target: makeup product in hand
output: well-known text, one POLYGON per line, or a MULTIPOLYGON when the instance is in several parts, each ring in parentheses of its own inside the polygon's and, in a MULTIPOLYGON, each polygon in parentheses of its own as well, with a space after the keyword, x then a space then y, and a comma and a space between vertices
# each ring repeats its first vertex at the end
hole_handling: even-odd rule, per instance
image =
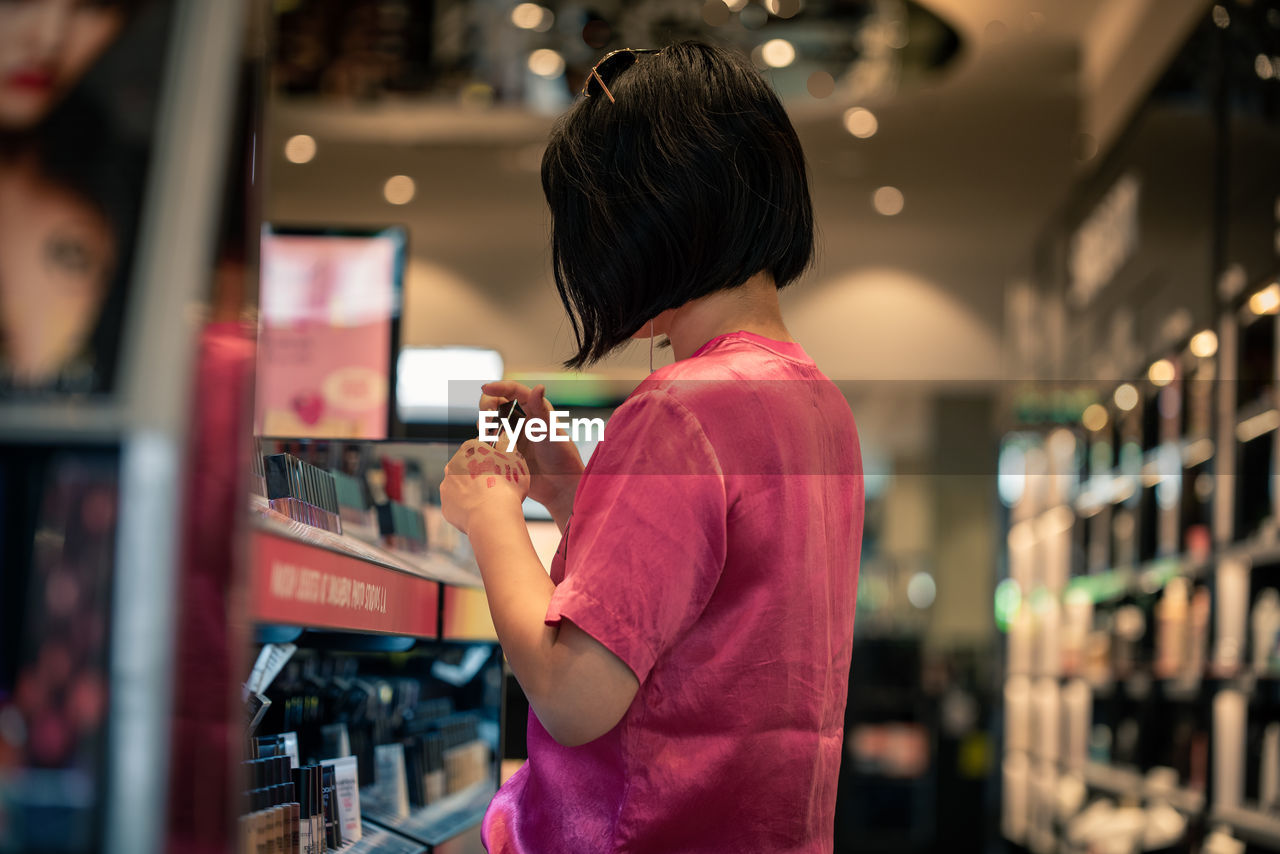
MULTIPOLYGON (((506 425, 510 424, 513 430, 518 422, 526 419, 525 413, 518 402, 514 399, 499 406, 497 410, 500 428, 500 436, 505 436, 507 429, 506 425)), ((497 447, 500 441, 494 441, 491 446, 497 447)), ((505 446, 505 438, 501 441, 505 446)))
POLYGON ((329 473, 288 454, 275 454, 264 457, 268 503, 271 509, 299 522, 336 533, 342 533, 340 510, 333 478, 329 473))

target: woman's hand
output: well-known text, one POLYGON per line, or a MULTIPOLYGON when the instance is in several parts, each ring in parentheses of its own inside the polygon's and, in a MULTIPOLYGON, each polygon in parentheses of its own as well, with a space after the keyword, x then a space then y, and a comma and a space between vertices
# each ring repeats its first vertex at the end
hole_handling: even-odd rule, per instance
MULTIPOLYGON (((579 452, 573 442, 529 442, 522 431, 517 441, 517 449, 527 462, 531 477, 528 493, 529 497, 546 506, 562 532, 572 511, 573 499, 584 468, 579 452)), ((482 386, 481 410, 495 410, 502 404, 514 399, 518 402, 528 418, 549 422, 553 406, 546 398, 544 385, 537 385, 532 389, 513 381, 495 381, 482 386)))
POLYGON ((518 513, 523 500, 529 493, 530 480, 528 465, 519 453, 506 453, 496 450, 477 440, 471 440, 463 444, 446 466, 440 489, 442 509, 445 519, 465 534, 470 534, 477 516, 489 510, 518 513))

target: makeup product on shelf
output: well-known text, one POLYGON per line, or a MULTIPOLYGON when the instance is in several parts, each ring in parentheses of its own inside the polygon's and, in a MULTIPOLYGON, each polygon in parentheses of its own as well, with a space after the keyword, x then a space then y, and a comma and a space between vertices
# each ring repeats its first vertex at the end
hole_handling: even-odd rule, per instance
POLYGON ((1280 812, 1280 721, 1267 724, 1264 731, 1259 759, 1259 806, 1262 811, 1271 813, 1280 812))
POLYGON ((1073 773, 1082 774, 1088 759, 1092 704, 1092 691, 1083 679, 1072 679, 1062 689, 1063 740, 1062 749, 1062 761, 1064 766, 1073 773))
POLYGON ((1276 663, 1277 644, 1280 639, 1280 592, 1273 588, 1264 588, 1254 603, 1251 620, 1253 640, 1252 655, 1252 669, 1256 674, 1265 675, 1274 672, 1276 663))
POLYGON ((1005 756, 1002 766, 1003 784, 1001 788, 1003 800, 1001 812, 1001 830, 1004 837, 1014 843, 1021 844, 1026 841, 1029 819, 1029 787, 1030 763, 1026 753, 1010 753, 1005 756))
POLYGON ((1005 751, 1009 753, 1029 751, 1031 747, 1030 722, 1031 711, 1030 706, 1030 684, 1026 676, 1011 676, 1005 681, 1004 692, 1005 730, 1005 751))
POLYGON ((1244 693, 1237 689, 1219 690, 1213 701, 1213 766, 1212 789, 1215 809, 1232 809, 1242 805, 1245 786, 1245 755, 1247 699, 1244 693))
POLYGON ((422 512, 395 501, 389 501, 377 507, 379 529, 385 546, 397 550, 418 553, 425 552, 427 547, 427 535, 425 519, 422 512))
POLYGON ((359 841, 362 837, 357 760, 352 756, 336 759, 323 760, 321 765, 333 768, 334 776, 335 798, 340 832, 344 842, 359 841))
POLYGON ((290 761, 290 769, 300 767, 297 732, 287 732, 282 734, 255 737, 253 741, 259 757, 286 756, 290 761))
POLYGON ((370 542, 376 542, 379 535, 376 515, 368 499, 364 484, 358 477, 336 470, 331 470, 330 474, 333 478, 344 534, 370 542))
POLYGON ((260 453, 254 452, 251 457, 250 490, 251 494, 263 497, 267 497, 266 481, 263 457, 260 453))
POLYGON ((1035 674, 1042 676, 1057 676, 1060 672, 1062 649, 1060 634, 1061 624, 1061 606, 1056 598, 1046 597, 1046 602, 1035 609, 1037 622, 1035 674))
POLYGON ((1140 658, 1140 646, 1148 629, 1146 616, 1141 608, 1134 604, 1126 604, 1117 608, 1112 619, 1112 668, 1115 679, 1126 680, 1136 672, 1140 658))
POLYGON ((336 533, 342 533, 340 513, 333 478, 329 473, 288 454, 273 454, 264 458, 268 502, 271 509, 298 522, 336 533))
POLYGON ((321 755, 323 759, 332 759, 350 756, 351 752, 350 741, 346 724, 342 722, 323 725, 321 729, 321 755))
POLYGON ((1008 636, 1008 669, 1010 674, 1030 674, 1033 668, 1034 650, 1034 620, 1024 599, 1020 607, 1018 607, 1010 624, 1008 636))
POLYGON ((375 774, 382 810, 394 818, 401 819, 409 816, 409 799, 407 787, 405 755, 403 743, 376 745, 375 750, 375 774))
POLYGON ((300 854, 321 854, 318 837, 315 828, 316 823, 315 818, 316 813, 312 782, 313 768, 309 766, 294 769, 292 773, 293 784, 296 791, 300 806, 299 837, 300 854))
POLYGON ((1214 623, 1216 630, 1213 658, 1213 670, 1215 675, 1228 676, 1236 673, 1244 661, 1249 603, 1249 566, 1242 558, 1224 558, 1219 564, 1215 573, 1215 608, 1214 623))
POLYGON ((1084 671, 1086 647, 1089 633, 1092 628, 1094 615, 1093 600, 1087 595, 1076 595, 1069 591, 1063 604, 1061 632, 1061 671, 1064 676, 1076 676, 1084 671))
POLYGON ((246 791, 242 802, 250 812, 242 816, 240 825, 246 837, 247 850, 275 852, 279 854, 297 854, 300 843, 301 806, 293 783, 289 782, 288 757, 276 756, 253 759, 244 763, 247 770, 247 781, 252 788, 246 791))
POLYGON ((1154 672, 1158 678, 1168 679, 1179 675, 1183 669, 1188 622, 1189 600, 1187 581, 1181 577, 1174 577, 1168 581, 1156 607, 1156 646, 1154 672))
POLYGON ((332 765, 321 765, 318 770, 321 781, 324 829, 324 833, 327 846, 332 849, 338 849, 342 847, 344 841, 341 832, 341 823, 338 817, 338 812, 335 771, 332 765))
POLYGON ((1049 761, 1057 761, 1060 738, 1059 717, 1058 713, 1060 705, 1058 681, 1053 678, 1040 678, 1033 683, 1031 694, 1031 714, 1032 754, 1039 759, 1049 761))
POLYGON ((1183 674, 1183 682, 1192 685, 1199 684, 1204 677, 1208 653, 1209 626, 1212 603, 1211 593, 1207 587, 1199 586, 1191 597, 1188 616, 1187 649, 1183 674))

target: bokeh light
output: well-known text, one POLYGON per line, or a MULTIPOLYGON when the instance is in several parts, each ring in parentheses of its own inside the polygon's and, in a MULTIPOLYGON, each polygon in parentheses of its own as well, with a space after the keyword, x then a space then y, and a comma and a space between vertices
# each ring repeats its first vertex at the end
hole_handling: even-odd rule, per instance
POLYGON ((538 76, 551 79, 559 77, 564 72, 565 62, 561 54, 554 50, 544 48, 533 51, 530 55, 528 61, 528 69, 538 76))
POLYGON ((547 32, 554 22, 554 15, 550 10, 536 3, 526 2, 517 5, 511 12, 511 20, 514 25, 522 29, 533 30, 539 32, 547 32))
POLYGON ((936 597, 937 588, 933 577, 928 572, 918 572, 911 577, 907 586, 907 597, 912 606, 921 610, 929 608, 933 603, 936 597))
POLYGON ((1172 382, 1176 375, 1175 365, 1168 359, 1160 359, 1153 363, 1148 370, 1148 378, 1151 383, 1159 388, 1167 385, 1172 382))
POLYGON ((291 137, 285 142, 284 151, 286 159, 295 164, 304 164, 310 162, 315 156, 317 152, 317 145, 314 138, 306 134, 299 134, 291 137))
POLYGON ((833 94, 835 89, 835 79, 829 72, 823 71, 816 71, 811 74, 807 80, 806 84, 809 94, 815 98, 821 99, 826 98, 833 94))
POLYGON ((403 205, 412 201, 416 192, 416 185, 412 178, 406 175, 395 175, 388 179, 384 185, 383 192, 386 201, 394 205, 403 205))
POLYGON ((898 188, 891 186, 883 186, 876 190, 872 199, 875 210, 883 216, 895 216, 901 212, 906 204, 903 194, 898 188))
POLYGON ((789 66, 794 62, 796 54, 794 47, 790 42, 784 39, 777 38, 765 42, 761 47, 761 56, 764 62, 771 67, 778 68, 789 66))
POLYGON ((1272 283, 1250 297, 1248 304, 1250 311, 1257 315, 1275 314, 1280 308, 1280 283, 1272 283))
POLYGON ((1210 358, 1217 352, 1218 340, 1216 333, 1212 330, 1206 329, 1197 333, 1191 338, 1189 346, 1191 354, 1199 358, 1210 358))
POLYGON ((1139 400, 1139 394, 1135 386, 1129 383, 1125 383, 1116 388, 1113 397, 1115 403, 1118 408, 1123 411, 1131 411, 1136 407, 1139 400))
POLYGON ((850 134, 858 138, 865 139, 874 136, 878 129, 878 121, 875 116, 870 110, 860 107, 854 107, 849 109, 844 113, 843 122, 846 129, 850 134))
POLYGON ((1106 427, 1109 420, 1109 416, 1105 407, 1096 403, 1088 406, 1084 411, 1081 418, 1083 426, 1088 430, 1094 432, 1100 431, 1106 427))

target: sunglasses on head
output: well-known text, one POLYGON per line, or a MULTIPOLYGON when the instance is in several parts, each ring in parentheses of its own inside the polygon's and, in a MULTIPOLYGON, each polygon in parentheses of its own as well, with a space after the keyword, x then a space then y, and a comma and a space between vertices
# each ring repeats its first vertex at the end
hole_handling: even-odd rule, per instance
POLYGON ((609 99, 611 103, 617 102, 607 84, 617 79, 625 71, 634 65, 641 55, 661 53, 660 49, 641 49, 623 48, 608 53, 590 70, 582 91, 583 96, 587 97, 603 92, 609 99))

